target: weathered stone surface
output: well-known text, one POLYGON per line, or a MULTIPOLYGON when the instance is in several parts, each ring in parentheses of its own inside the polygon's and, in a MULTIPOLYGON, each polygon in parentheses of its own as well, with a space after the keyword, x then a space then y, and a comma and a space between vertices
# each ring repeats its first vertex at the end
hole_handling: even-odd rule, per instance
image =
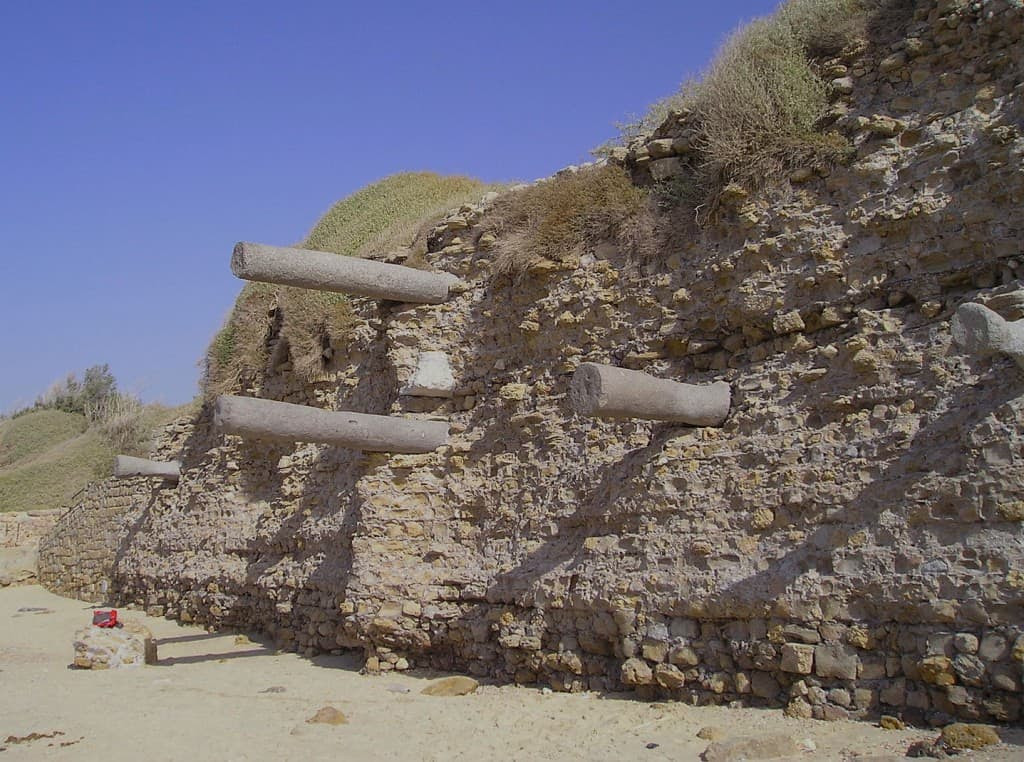
POLYGON ((678 646, 671 649, 669 656, 669 661, 676 665, 685 667, 690 666, 694 666, 698 664, 700 660, 694 649, 688 646, 678 646))
POLYGON ((236 276, 246 280, 266 282, 317 290, 338 292, 403 302, 424 303, 439 303, 448 299, 450 286, 459 279, 451 275, 432 273, 399 265, 386 264, 358 257, 342 256, 327 252, 269 246, 260 244, 241 242, 235 246, 231 260, 231 269, 236 276))
POLYGON ((447 442, 449 427, 445 422, 362 414, 346 411, 332 411, 271 400, 224 395, 217 399, 215 414, 215 426, 224 433, 272 441, 297 442, 315 442, 368 451, 403 453, 425 453, 436 449, 447 442))
POLYGON ((654 676, 651 668, 644 659, 634 658, 630 658, 623 663, 621 669, 621 678, 623 683, 627 685, 650 685, 654 680, 654 676))
POLYGON ((954 723, 944 727, 941 732, 941 740, 945 747, 955 752, 970 750, 976 750, 991 745, 1000 743, 1001 739, 995 729, 987 725, 962 723, 954 723))
POLYGON ((325 705, 319 709, 316 713, 307 719, 305 723, 312 724, 321 724, 336 725, 347 724, 348 720, 344 713, 334 707, 329 705, 325 705))
POLYGON ((7 548, 35 548, 41 538, 47 535, 54 527, 62 511, 58 509, 46 510, 16 511, 0 512, 0 549, 7 548))
POLYGON ((33 584, 37 578, 37 551, 31 547, 22 547, 18 548, 0 548, 0 587, 23 584, 33 584))
POLYGON ((768 699, 773 699, 779 694, 780 686, 778 682, 771 674, 757 670, 751 673, 751 692, 756 696, 768 699))
POLYGON ((401 391, 403 395, 438 397, 446 398, 452 396, 455 388, 455 381, 446 352, 426 351, 420 353, 415 371, 408 384, 401 391))
POLYGON ((859 663, 859 659, 855 650, 847 646, 841 645, 827 645, 823 644, 815 646, 814 652, 815 672, 820 677, 831 677, 850 680, 856 679, 859 663))
POLYGON ((782 645, 781 653, 782 657, 781 666, 782 671, 798 674, 812 674, 815 647, 811 645, 792 643, 782 645))
POLYGON ((470 694, 476 691, 479 685, 478 681, 467 676, 453 676, 433 681, 421 691, 422 694, 433 696, 461 696, 470 694))
MULTIPOLYGON (((952 344, 950 313, 966 300, 982 302, 1010 321, 1022 317, 998 299, 1024 278, 1019 73, 1024 62, 1022 10, 996 1, 959 7, 952 27, 928 5, 918 4, 912 37, 822 64, 827 79, 850 77, 858 86, 825 117, 856 144, 855 165, 806 171, 796 192, 729 188, 717 219, 703 220, 649 259, 635 259, 621 241, 595 241, 519 278, 493 277, 495 258, 513 242, 472 210, 454 210, 431 236, 426 259, 462 279, 440 306, 394 307, 353 296, 351 338, 313 378, 282 363, 239 376, 237 392, 321 408, 448 419, 452 433, 445 448, 412 456, 359 455, 333 447, 215 437, 206 410, 161 439, 151 457, 184 460, 184 478, 176 490, 155 490, 142 479, 95 485, 43 543, 39 572, 53 588, 89 597, 104 595, 209 626, 263 630, 285 648, 312 655, 340 647, 374 649, 367 663, 384 672, 406 663, 570 690, 621 690, 623 661, 668 647, 668 660, 685 675, 682 689, 637 682, 638 694, 715 703, 752 700, 814 714, 871 713, 879 704, 913 718, 1018 721, 1020 685, 1024 551, 1019 540, 1024 483, 1024 395, 1005 358, 974 362, 952 344), (693 430, 638 420, 573 416, 568 398, 572 373, 587 362, 623 366, 703 385, 721 379, 733 389, 729 415, 722 427, 693 430), (424 350, 446 352, 460 377, 451 399, 398 397, 395 386, 424 350), (806 675, 780 670, 786 643, 847 644, 863 663, 806 675), (921 659, 948 658, 953 684, 923 681, 921 659), (752 674, 763 671, 784 688, 771 700, 753 696, 752 674), (905 49, 911 64, 881 75, 876 62, 905 49)), ((625 163, 646 184, 654 161, 641 138, 625 163)), ((685 128, 672 121, 658 138, 683 139, 685 128)))
POLYGON ((90 626, 76 632, 73 644, 74 650, 74 667, 97 670, 139 666, 156 662, 156 647, 148 630, 142 626, 136 624, 131 627, 117 628, 102 628, 90 626))
POLYGON ((668 689, 677 689, 683 686, 685 682, 685 676, 679 668, 670 664, 657 664, 653 671, 654 677, 657 683, 661 686, 668 689))
POLYGON ((952 666, 952 661, 948 658, 944 656, 929 656, 922 660, 918 668, 922 680, 931 684, 940 686, 953 685, 956 681, 952 666))
POLYGON ((990 661, 999 661, 1005 658, 1010 652, 1010 647, 1009 642, 1006 636, 999 632, 989 632, 981 639, 979 647, 978 654, 983 660, 990 661))
POLYGON ((636 418, 673 421, 698 426, 719 426, 728 415, 731 396, 729 385, 723 381, 705 386, 698 386, 660 379, 635 371, 592 363, 585 363, 578 368, 572 379, 570 395, 574 409, 584 415, 614 418, 636 418))
POLYGON ((1013 357, 1019 364, 1024 365, 1024 323, 1006 321, 997 313, 981 304, 967 303, 958 308, 952 324, 952 333, 955 342, 967 352, 982 356, 1003 353, 1013 357))
POLYGON ((713 743, 702 753, 701 758, 705 762, 741 762, 745 760, 760 760, 787 757, 799 754, 802 750, 796 740, 789 736, 768 734, 756 737, 742 737, 713 743))

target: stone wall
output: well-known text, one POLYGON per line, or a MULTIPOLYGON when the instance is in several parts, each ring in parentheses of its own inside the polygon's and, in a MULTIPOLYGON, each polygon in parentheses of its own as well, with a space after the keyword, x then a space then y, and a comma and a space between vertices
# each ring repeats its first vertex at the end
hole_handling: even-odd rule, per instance
MULTIPOLYGON (((364 648, 370 671, 430 666, 571 690, 621 690, 699 702, 786 705, 792 714, 828 718, 896 713, 911 721, 945 722, 951 717, 1019 720, 1024 641, 1024 471, 1024 374, 1008 358, 967 358, 950 342, 949 317, 965 301, 983 301, 1024 287, 1024 84, 1024 12, 1018 2, 923 1, 902 38, 829 64, 839 80, 835 119, 857 145, 857 161, 832 173, 798 172, 789 192, 762 196, 732 194, 719 222, 682 237, 657 260, 636 263, 605 245, 511 279, 495 277, 479 224, 484 208, 461 209, 431 237, 431 265, 462 278, 457 296, 445 304, 413 306, 354 300, 360 324, 316 383, 303 382, 280 352, 264 384, 243 393, 322 407, 450 421, 451 443, 426 455, 368 454, 315 445, 266 445, 214 434, 206 410, 188 425, 178 424, 157 454, 184 461, 177 488, 124 487, 119 520, 86 510, 43 551, 52 568, 84 565, 69 554, 78 534, 104 538, 110 585, 113 596, 183 620, 267 630, 285 647, 307 653, 364 648), (690 383, 726 380, 733 386, 733 410, 722 429, 586 419, 572 413, 567 397, 570 375, 581 362, 611 363, 690 383), (421 351, 447 351, 458 382, 452 399, 400 397, 421 351)), ((642 179, 652 155, 640 143, 621 157, 642 179)))
MULTIPOLYGON (((39 542, 38 574, 40 583, 58 594, 88 600, 106 600, 117 594, 112 588, 116 563, 134 537, 142 515, 159 504, 168 486, 164 481, 141 478, 110 478, 88 485, 78 497, 73 507, 51 518, 51 528, 39 542)), ((178 420, 168 425, 158 434, 154 448, 159 457, 181 453, 182 444, 192 428, 188 421, 178 420)))
POLYGON ((130 522, 139 514, 138 497, 145 485, 124 480, 108 479, 89 485, 73 508, 64 513, 48 535, 40 542, 38 568, 39 581, 51 591, 67 596, 91 601, 104 599, 108 593, 115 559, 125 539, 130 522))

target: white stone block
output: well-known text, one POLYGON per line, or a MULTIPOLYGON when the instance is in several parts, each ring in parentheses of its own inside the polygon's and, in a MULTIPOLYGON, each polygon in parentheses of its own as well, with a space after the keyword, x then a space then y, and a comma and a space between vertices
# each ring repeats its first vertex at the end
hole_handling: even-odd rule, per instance
POLYGON ((408 385, 402 388, 400 394, 412 396, 444 397, 448 398, 452 397, 455 386, 455 381, 446 352, 438 351, 429 351, 420 353, 416 370, 408 385))

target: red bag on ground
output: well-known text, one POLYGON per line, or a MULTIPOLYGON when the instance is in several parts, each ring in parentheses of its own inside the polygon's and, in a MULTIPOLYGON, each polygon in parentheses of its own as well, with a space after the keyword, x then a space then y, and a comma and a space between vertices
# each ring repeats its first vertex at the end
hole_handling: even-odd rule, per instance
POLYGON ((117 609, 111 609, 109 610, 94 610, 92 625, 103 628, 114 628, 118 626, 117 609))

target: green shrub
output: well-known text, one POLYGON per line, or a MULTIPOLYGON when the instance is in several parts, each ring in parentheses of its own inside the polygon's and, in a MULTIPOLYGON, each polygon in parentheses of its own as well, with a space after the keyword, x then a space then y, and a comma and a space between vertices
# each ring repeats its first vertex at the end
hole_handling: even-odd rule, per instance
POLYGON ((60 410, 70 413, 86 414, 89 408, 98 404, 109 395, 116 394, 116 381, 107 364, 91 366, 84 371, 81 383, 75 373, 71 373, 64 379, 54 383, 50 388, 36 399, 33 407, 18 412, 14 415, 20 415, 30 411, 44 409, 60 410))
POLYGON ((495 270, 503 274, 519 274, 541 260, 558 262, 579 254, 585 245, 605 240, 617 241, 627 249, 635 247, 632 238, 647 208, 647 193, 632 184, 627 173, 619 167, 608 165, 601 167, 589 167, 575 173, 562 175, 500 197, 487 215, 486 224, 497 236, 495 270))

